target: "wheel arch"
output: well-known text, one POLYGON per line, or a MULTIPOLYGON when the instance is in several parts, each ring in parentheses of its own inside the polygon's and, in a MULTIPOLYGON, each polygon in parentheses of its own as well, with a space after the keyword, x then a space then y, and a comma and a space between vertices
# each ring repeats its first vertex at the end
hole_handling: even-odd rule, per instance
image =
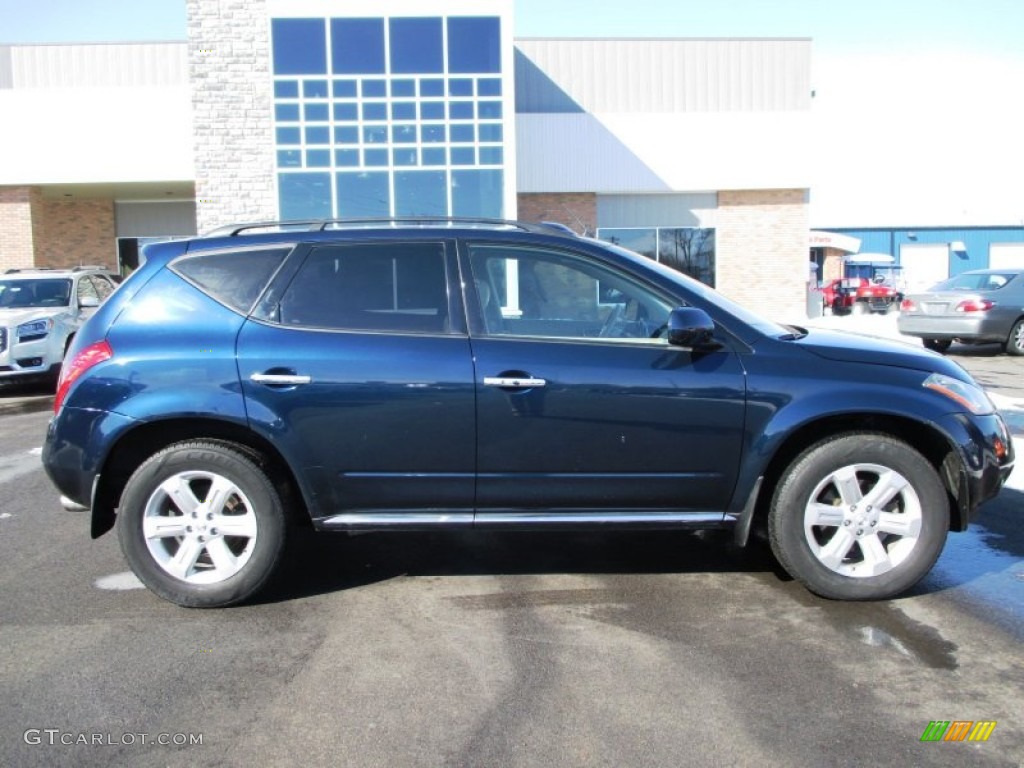
POLYGON ((850 413, 826 417, 802 425, 785 438, 766 465, 761 486, 753 510, 753 518, 749 527, 761 534, 766 531, 767 516, 778 484, 786 468, 807 448, 829 437, 850 432, 867 432, 890 436, 905 442, 922 454, 937 471, 945 486, 949 503, 950 531, 961 531, 966 528, 967 518, 957 500, 962 493, 958 469, 959 461, 956 447, 944 433, 932 425, 907 417, 866 413, 850 413))
POLYGON ((266 473, 281 495, 286 510, 293 522, 308 526, 310 521, 307 507, 300 483, 288 463, 273 444, 242 425, 230 422, 208 419, 180 418, 141 423, 120 437, 107 455, 102 465, 92 502, 91 536, 96 539, 114 526, 118 506, 127 481, 138 467, 150 456, 171 444, 193 440, 202 440, 224 444, 235 448, 257 464, 266 473))

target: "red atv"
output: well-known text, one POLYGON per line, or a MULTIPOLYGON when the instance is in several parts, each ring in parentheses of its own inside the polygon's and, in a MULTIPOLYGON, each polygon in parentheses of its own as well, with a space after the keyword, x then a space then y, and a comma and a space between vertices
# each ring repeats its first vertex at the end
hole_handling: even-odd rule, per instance
POLYGON ((882 253, 867 261, 866 254, 862 254, 844 263, 846 277, 830 280, 822 286, 824 309, 831 309, 833 314, 864 314, 870 312, 883 314, 898 311, 903 295, 900 289, 902 282, 902 267, 891 263, 892 257, 887 255, 888 262, 882 259, 882 253))

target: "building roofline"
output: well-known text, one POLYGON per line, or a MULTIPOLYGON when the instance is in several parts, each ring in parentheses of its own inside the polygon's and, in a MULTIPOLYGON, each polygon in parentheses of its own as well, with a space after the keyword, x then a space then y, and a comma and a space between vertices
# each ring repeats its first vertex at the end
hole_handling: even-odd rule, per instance
POLYGON ((517 42, 674 42, 813 42, 813 37, 530 37, 517 36, 513 38, 517 42))

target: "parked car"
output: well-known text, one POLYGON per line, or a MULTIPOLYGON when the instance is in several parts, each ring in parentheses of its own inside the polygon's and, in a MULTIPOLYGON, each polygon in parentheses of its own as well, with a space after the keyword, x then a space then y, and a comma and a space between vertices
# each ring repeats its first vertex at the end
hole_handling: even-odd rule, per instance
POLYGON ((8 269, 0 277, 0 382, 20 381, 31 378, 56 377, 70 341, 84 322, 116 287, 109 273, 101 267, 76 267, 68 269, 8 269))
POLYGON ((903 301, 897 323, 900 333, 922 339, 924 347, 944 353, 954 341, 969 344, 996 342, 1002 344, 1006 352, 1012 355, 1024 355, 1024 270, 987 269, 966 272, 935 285, 928 292, 908 295, 903 301))
POLYGON ((702 284, 636 253, 547 226, 511 222, 399 220, 241 226, 211 236, 149 246, 146 260, 76 336, 63 367, 42 463, 69 506, 88 507, 94 537, 116 526, 124 556, 141 581, 159 596, 184 606, 224 606, 256 595, 278 567, 291 525, 346 532, 440 529, 729 529, 740 545, 762 531, 783 567, 812 591, 830 598, 871 599, 897 595, 921 579, 939 556, 949 530, 965 530, 981 504, 996 494, 1013 467, 1014 453, 1007 427, 984 392, 959 365, 906 344, 780 325, 762 319, 702 284))

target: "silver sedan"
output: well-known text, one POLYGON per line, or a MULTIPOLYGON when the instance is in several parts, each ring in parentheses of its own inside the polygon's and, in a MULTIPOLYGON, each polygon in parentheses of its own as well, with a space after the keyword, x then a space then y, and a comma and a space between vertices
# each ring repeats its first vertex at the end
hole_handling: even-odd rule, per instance
POLYGON ((965 272, 934 286, 928 292, 907 295, 901 304, 897 327, 902 334, 921 338, 925 347, 940 352, 946 351, 954 340, 964 343, 1000 343, 1010 355, 1024 355, 1024 269, 989 269, 965 272))

